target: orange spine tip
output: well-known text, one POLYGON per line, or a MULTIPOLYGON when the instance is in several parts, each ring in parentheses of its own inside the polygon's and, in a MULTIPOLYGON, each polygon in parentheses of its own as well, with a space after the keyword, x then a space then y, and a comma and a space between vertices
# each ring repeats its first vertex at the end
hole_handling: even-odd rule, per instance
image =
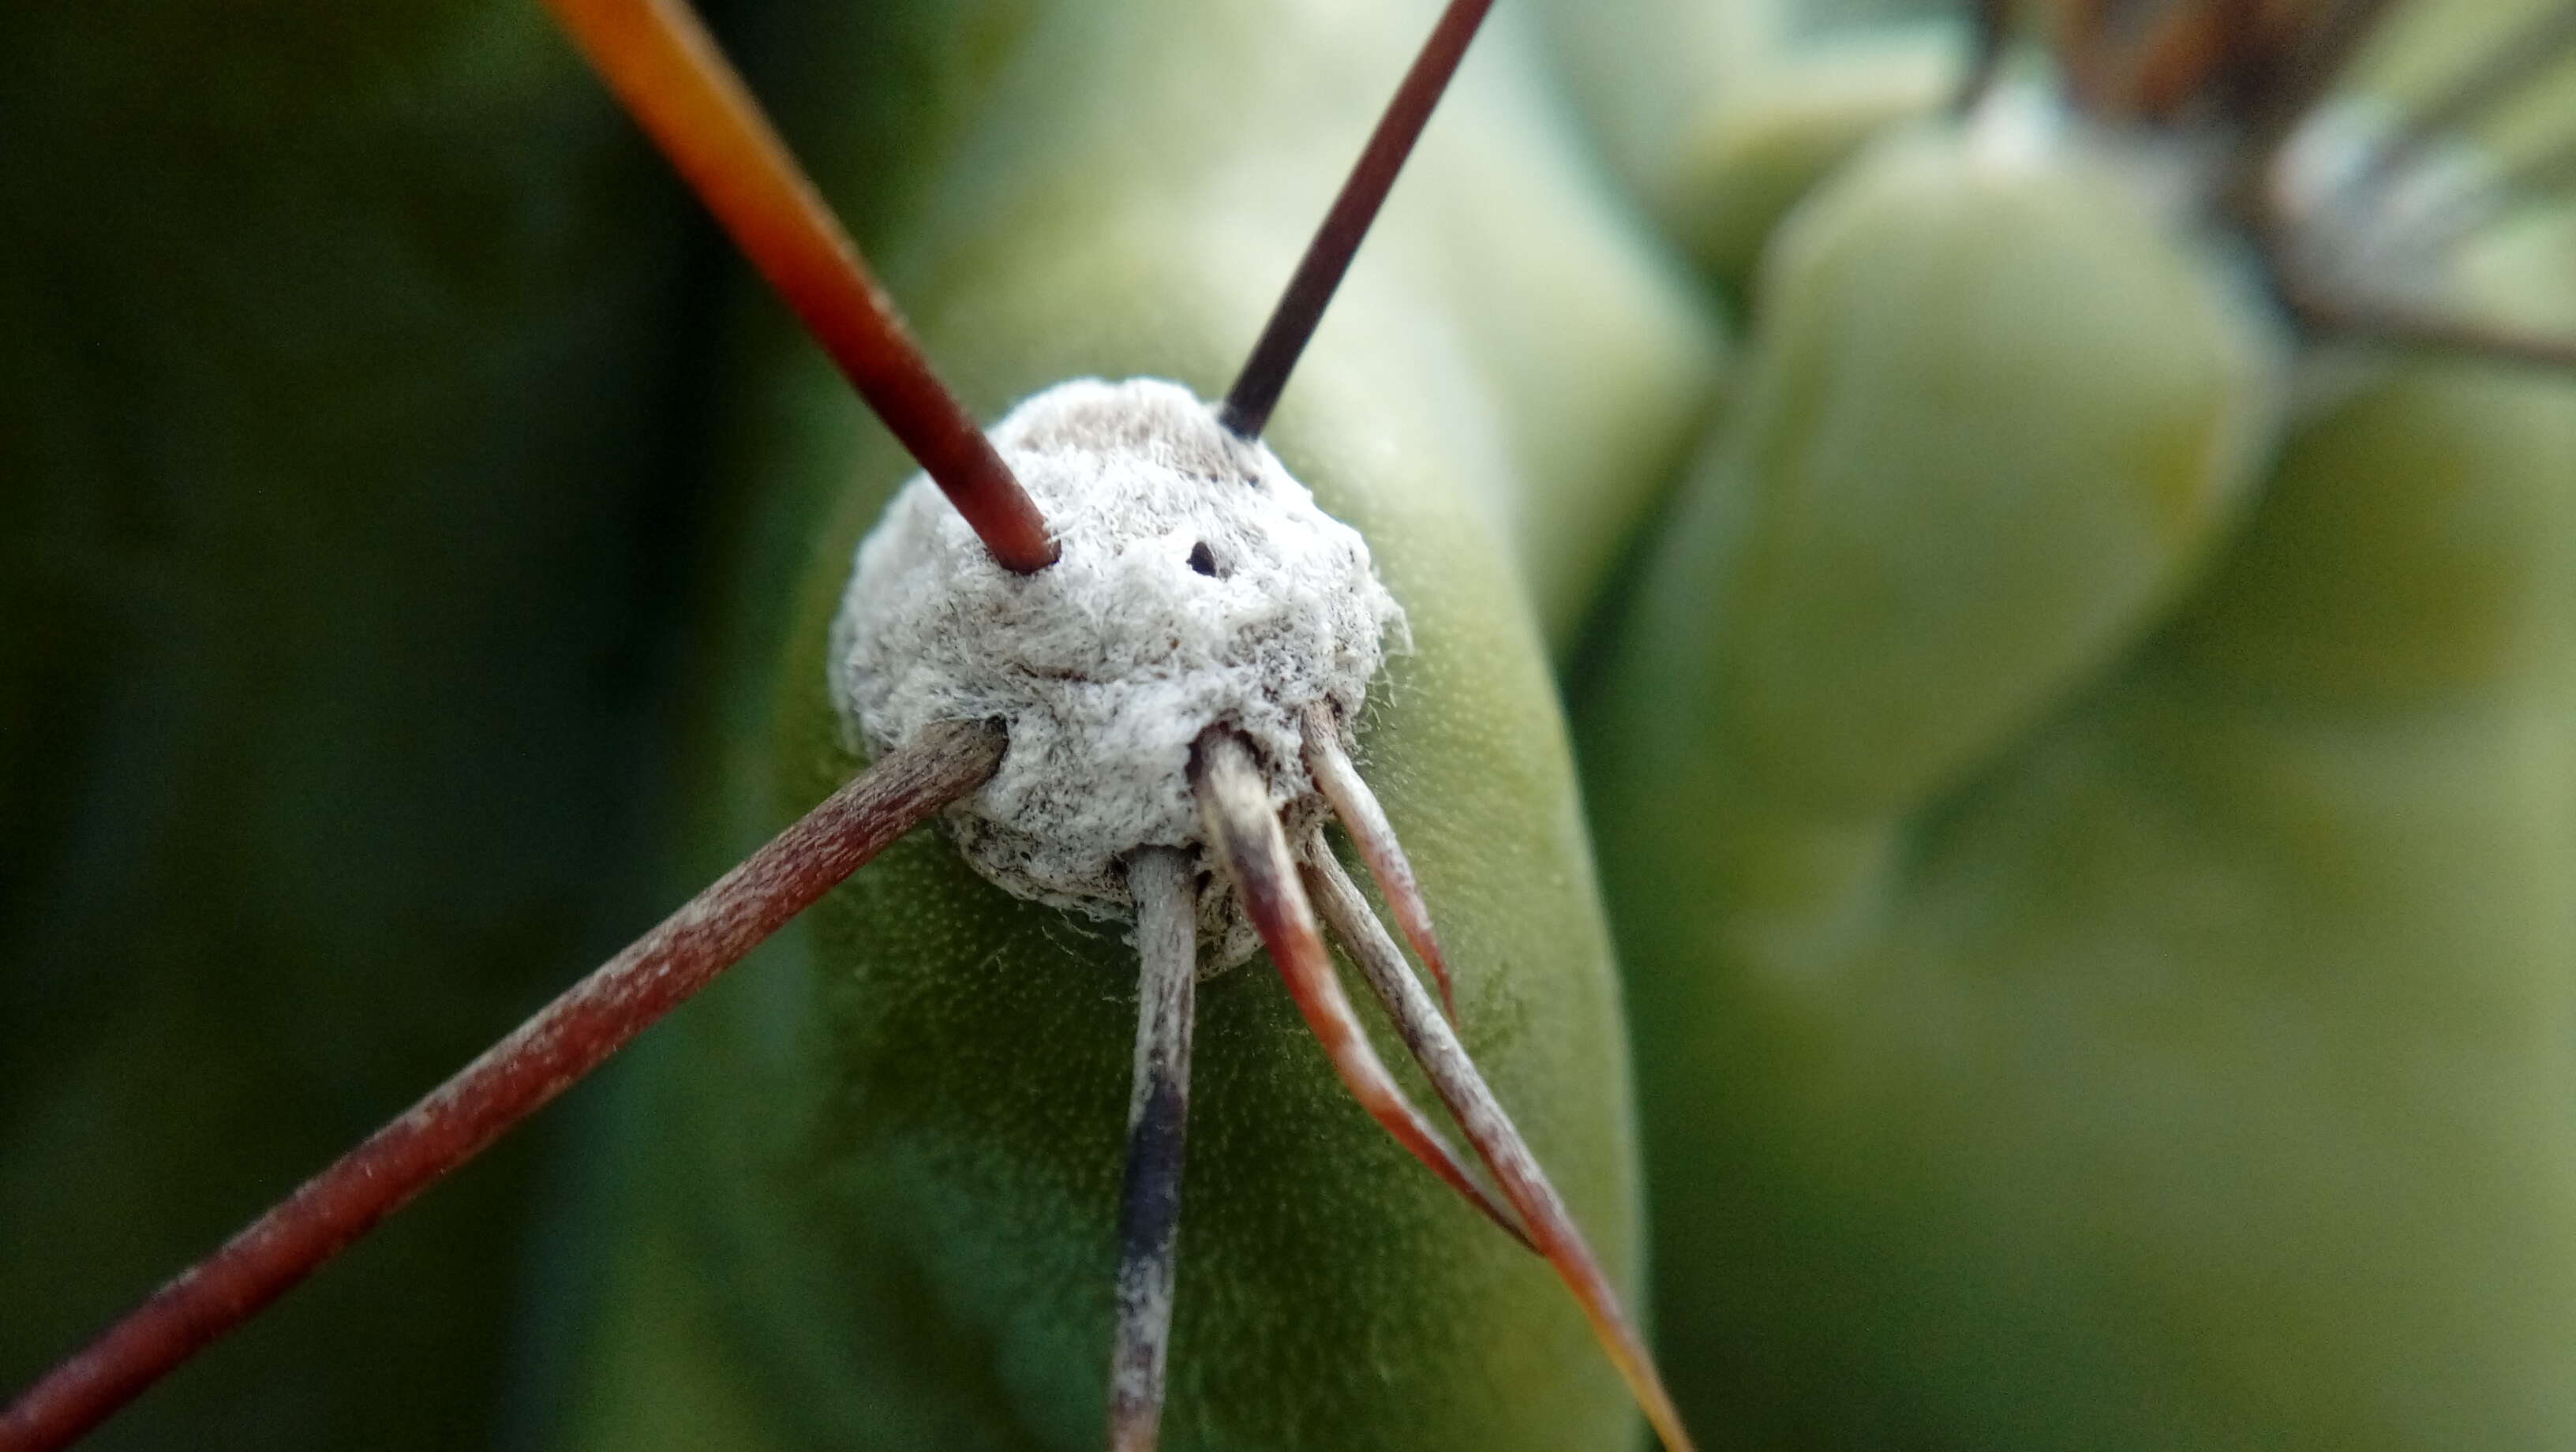
POLYGON ((848 236, 787 150, 695 13, 679 0, 547 0, 550 7, 621 101, 892 432, 945 493, 999 562, 1017 573, 1031 573, 1052 563, 1058 552, 1041 512, 961 403, 939 378, 848 236))

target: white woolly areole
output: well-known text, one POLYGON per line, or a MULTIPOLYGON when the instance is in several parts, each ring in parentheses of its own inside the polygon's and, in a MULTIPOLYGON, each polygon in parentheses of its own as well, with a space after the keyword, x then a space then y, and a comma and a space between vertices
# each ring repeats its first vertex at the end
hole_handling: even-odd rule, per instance
POLYGON ((1061 558, 1028 577, 1002 569, 926 476, 910 479, 862 545, 831 636, 830 687, 845 728, 880 755, 938 721, 999 719, 1008 726, 1009 750, 996 777, 947 813, 957 843, 976 870, 1015 894, 1102 917, 1123 917, 1131 904, 1121 858, 1144 845, 1199 849, 1204 835, 1186 776, 1191 745, 1211 724, 1228 723, 1250 738, 1276 805, 1295 827, 1321 809, 1300 755, 1302 713, 1322 701, 1352 721, 1382 660, 1381 636, 1403 613, 1374 575, 1364 540, 1321 510, 1266 446, 1236 439, 1188 389, 1163 380, 1067 381, 1024 401, 992 431, 992 440, 1053 528, 1061 558))

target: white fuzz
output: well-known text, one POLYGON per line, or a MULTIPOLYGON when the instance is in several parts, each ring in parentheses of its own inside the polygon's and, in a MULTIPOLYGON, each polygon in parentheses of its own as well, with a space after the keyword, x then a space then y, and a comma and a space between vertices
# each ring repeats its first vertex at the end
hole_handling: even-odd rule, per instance
POLYGON ((1382 658, 1380 637, 1402 612, 1375 577, 1361 536, 1322 512, 1266 446, 1235 439, 1188 389, 1156 379, 1068 381, 1024 401, 992 431, 993 440, 1051 525, 1062 553, 1056 564, 1027 577, 1003 570, 925 476, 912 478, 862 545, 831 636, 831 690, 845 728, 880 755, 936 721, 1002 719, 1009 751, 996 778, 948 813, 957 843, 976 870, 1016 894, 1102 917, 1123 917, 1131 903, 1120 859, 1143 845, 1198 850, 1203 836, 1186 775, 1191 744, 1209 725, 1229 723, 1252 740, 1275 804, 1296 824, 1321 808, 1299 755, 1301 712, 1322 700, 1353 720, 1382 658))

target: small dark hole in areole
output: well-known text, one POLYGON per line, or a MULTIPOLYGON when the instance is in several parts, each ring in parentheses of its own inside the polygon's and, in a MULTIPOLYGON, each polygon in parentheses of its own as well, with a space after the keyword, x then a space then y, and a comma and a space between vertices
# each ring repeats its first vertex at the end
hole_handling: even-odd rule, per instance
POLYGON ((1187 559, 1190 568, 1202 576, 1215 577, 1218 572, 1212 550, 1206 542, 1202 541, 1194 545, 1187 559))

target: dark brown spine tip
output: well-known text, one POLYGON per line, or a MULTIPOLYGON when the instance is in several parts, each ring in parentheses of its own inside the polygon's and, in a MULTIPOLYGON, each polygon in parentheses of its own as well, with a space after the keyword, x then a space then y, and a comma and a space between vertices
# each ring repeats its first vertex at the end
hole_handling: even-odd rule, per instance
POLYGON ((1222 426, 1246 441, 1259 438, 1290 376, 1409 155, 1491 5, 1491 0, 1451 0, 1412 64, 1315 235, 1244 366, 1216 413, 1222 426))
POLYGON ((239 1326, 386 1217, 593 1069, 900 836, 993 775, 1005 750, 1002 733, 980 722, 935 728, 914 745, 886 756, 390 1123, 306 1183, 29 1388, 0 1417, 0 1452, 46 1452, 69 1444, 202 1348, 239 1326))
POLYGON ((1053 563, 1059 552, 1040 511, 962 404, 939 378, 853 244, 685 0, 546 0, 555 14, 639 123, 896 437, 952 501, 1001 565, 1028 574, 1053 563))
POLYGON ((1187 856, 1174 850, 1149 847, 1130 860, 1128 880, 1137 904, 1137 938, 1140 959, 1139 1004, 1119 1232, 1120 1249, 1109 1395, 1109 1427, 1111 1452, 1154 1452, 1164 1400, 1174 1294, 1194 1010, 1197 920, 1195 872, 1187 856))

